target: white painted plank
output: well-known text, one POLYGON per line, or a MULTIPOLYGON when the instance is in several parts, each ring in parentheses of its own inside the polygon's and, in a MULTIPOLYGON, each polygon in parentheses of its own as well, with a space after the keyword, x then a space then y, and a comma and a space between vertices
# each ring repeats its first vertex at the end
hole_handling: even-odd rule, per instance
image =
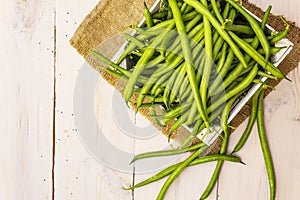
POLYGON ((0 134, 1 138, 0 145, 0 199, 52 199, 52 140, 53 124, 54 66, 54 57, 53 53, 54 47, 54 5, 52 1, 13 1, 1 1, 0 24, 0 59, 2 63, 0 66, 1 71, 0 76, 1 89, 0 90, 0 134))
MULTIPOLYGON (((118 199, 122 200, 131 199, 131 192, 122 190, 122 186, 130 184, 132 177, 132 173, 125 173, 115 170, 96 160, 95 154, 91 152, 92 148, 80 139, 80 135, 88 136, 89 132, 80 129, 74 120, 81 117, 74 112, 73 103, 82 97, 80 94, 73 98, 78 75, 85 70, 92 68, 86 64, 83 69, 84 60, 69 43, 69 40, 82 20, 94 7, 99 2, 96 0, 82 1, 78 0, 74 1, 66 0, 68 1, 56 1, 57 19, 57 67, 56 71, 57 87, 56 93, 57 97, 56 102, 56 121, 55 176, 55 199, 118 199)), ((107 83, 103 86, 107 87, 103 93, 103 87, 98 87, 99 93, 94 92, 98 84, 97 82, 92 85, 92 98, 95 102, 87 105, 85 109, 91 108, 96 117, 101 114, 104 103, 109 103, 109 91, 113 91, 111 87, 107 83), (98 100, 99 96, 95 95, 108 94, 98 100)), ((88 91, 91 77, 84 80, 83 88, 86 86, 83 92, 88 91)), ((100 77, 96 71, 91 70, 91 76, 100 77)), ((110 155, 110 151, 106 149, 102 150, 112 158, 114 154, 110 155)), ((94 122, 84 121, 92 126, 96 125, 94 122)), ((126 144, 131 148, 135 147, 132 145, 126 144)), ((83 104, 89 102, 84 100, 83 104)), ((101 125, 101 118, 99 122, 101 125)))

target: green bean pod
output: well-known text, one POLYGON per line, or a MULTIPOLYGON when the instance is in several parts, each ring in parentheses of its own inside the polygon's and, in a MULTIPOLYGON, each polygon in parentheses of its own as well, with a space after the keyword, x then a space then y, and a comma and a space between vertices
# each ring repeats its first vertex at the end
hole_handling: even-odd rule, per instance
POLYGON ((273 200, 275 199, 276 191, 276 184, 275 173, 272 158, 267 138, 265 131, 264 124, 263 110, 263 106, 264 90, 262 90, 259 95, 258 101, 257 120, 258 133, 260 141, 261 147, 263 153, 264 161, 265 159, 266 170, 268 175, 270 194, 270 199, 273 200))

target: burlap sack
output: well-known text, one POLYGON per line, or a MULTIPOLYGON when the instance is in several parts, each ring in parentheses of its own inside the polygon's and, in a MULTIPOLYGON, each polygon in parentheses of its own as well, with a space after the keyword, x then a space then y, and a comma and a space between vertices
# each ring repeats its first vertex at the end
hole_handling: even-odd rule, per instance
MULTIPOLYGON (((124 40, 117 35, 121 32, 125 29, 124 28, 139 22, 143 16, 143 6, 144 0, 101 0, 99 4, 93 9, 91 13, 87 15, 74 34, 74 35, 70 41, 71 45, 84 57, 91 66, 95 67, 102 63, 90 55, 88 51, 95 48, 101 50, 105 49, 105 54, 110 57, 114 54, 119 47, 123 44, 124 40), (105 46, 105 40, 114 36, 113 45, 110 42, 106 48, 105 46), (102 44, 101 49, 99 49, 99 44, 102 44)), ((300 57, 299 55, 300 51, 300 28, 295 26, 295 22, 289 22, 291 26, 290 31, 287 37, 294 45, 293 50, 280 65, 279 68, 284 74, 287 74, 299 65, 300 57)), ((248 102, 234 119, 231 124, 232 126, 236 127, 242 123, 250 114, 251 102, 248 102)), ((123 81, 97 69, 106 81, 112 85, 121 92, 124 85, 123 81)), ((269 18, 268 23, 278 31, 282 31, 285 27, 279 16, 271 15, 269 18)), ((242 5, 259 17, 261 18, 264 13, 259 7, 245 0, 242 5)), ((174 139, 178 141, 182 141, 182 138, 185 138, 189 131, 182 127, 175 133, 174 139)), ((220 145, 220 138, 212 147, 210 151, 214 152, 217 151, 220 145)), ((152 120, 148 115, 149 109, 143 109, 139 111, 150 121, 152 120)), ((162 129, 158 127, 164 134, 167 134, 171 123, 167 127, 162 129)), ((145 0, 145 1, 149 7, 156 1, 154 0, 145 0)), ((276 86, 281 80, 275 81, 273 80, 269 82, 272 86, 276 86)), ((136 94, 132 99, 135 100, 136 94)), ((271 91, 267 91, 266 95, 270 92, 271 91)))

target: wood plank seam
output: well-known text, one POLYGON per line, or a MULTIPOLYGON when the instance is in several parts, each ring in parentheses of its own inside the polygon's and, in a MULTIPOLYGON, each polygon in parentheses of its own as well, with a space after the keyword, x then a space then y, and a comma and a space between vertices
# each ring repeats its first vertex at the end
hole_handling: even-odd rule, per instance
POLYGON ((55 130, 56 114, 55 109, 56 111, 56 52, 57 48, 56 43, 56 21, 56 11, 54 10, 54 49, 53 57, 54 61, 53 72, 53 119, 52 142, 52 200, 56 199, 55 198, 55 147, 56 149, 55 143, 56 137, 55 130))

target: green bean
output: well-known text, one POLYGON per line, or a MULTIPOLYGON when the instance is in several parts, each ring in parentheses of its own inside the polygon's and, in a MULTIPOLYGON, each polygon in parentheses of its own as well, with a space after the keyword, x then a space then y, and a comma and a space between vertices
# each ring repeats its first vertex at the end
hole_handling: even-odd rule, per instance
POLYGON ((146 45, 135 37, 125 33, 123 33, 123 37, 130 41, 140 48, 141 49, 143 49, 145 46, 146 45))
MULTIPOLYGON (((243 38, 244 41, 251 44, 253 42, 254 38, 243 38)), ((263 49, 261 48, 263 52, 264 53, 263 49)))
POLYGON ((183 112, 183 110, 184 112, 186 108, 190 106, 188 105, 190 104, 186 103, 184 104, 183 104, 180 106, 166 113, 165 118, 168 119, 173 119, 182 114, 183 112))
POLYGON ((158 96, 163 94, 165 88, 159 85, 158 84, 158 88, 156 83, 154 86, 153 85, 150 93, 150 94, 156 97, 158 97, 158 96), (156 85, 156 88, 153 88, 155 87, 156 85))
MULTIPOLYGON (((200 85, 200 94, 202 101, 204 112, 206 112, 207 102, 207 90, 212 67, 213 63, 212 58, 213 58, 212 41, 212 33, 210 23, 208 19, 204 16, 203 15, 204 29, 204 35, 205 48, 204 46, 206 53, 205 60, 205 64, 203 69, 203 73, 200 85)), ((201 0, 202 4, 207 8, 207 1, 205 0, 201 0)))
MULTIPOLYGON (((218 75, 214 82, 211 84, 210 91, 212 95, 213 93, 216 89, 219 86, 219 88, 223 89, 223 87, 221 87, 218 85, 220 85, 222 81, 225 77, 230 68, 230 67, 232 64, 234 58, 234 54, 232 50, 230 48, 227 56, 227 58, 218 75)), ((225 82, 224 80, 224 85, 226 88, 225 82)), ((233 80, 232 78, 231 80, 233 80)))
POLYGON ((237 10, 246 18, 256 35, 265 52, 265 62, 267 62, 269 60, 270 56, 270 45, 263 31, 263 30, 259 25, 256 19, 252 16, 243 8, 237 3, 235 1, 231 0, 227 0, 225 1, 229 3, 237 10))
MULTIPOLYGON (((159 97, 148 95, 145 97, 148 98, 151 103, 151 104, 156 103, 160 105, 164 104, 163 103, 163 101, 162 97, 159 97)), ((144 103, 140 106, 141 108, 144 104, 144 103)), ((158 115, 153 115, 153 117, 157 116, 158 115)), ((151 114, 150 116, 152 116, 151 114)))
POLYGON ((215 0, 210 0, 213 10, 216 16, 220 23, 223 23, 223 18, 218 10, 218 8, 217 4, 215 0))
POLYGON ((123 92, 123 96, 126 102, 130 99, 133 93, 134 86, 136 82, 139 75, 141 74, 145 67, 145 65, 149 60, 154 55, 156 47, 161 43, 162 38, 163 38, 169 33, 169 29, 173 29, 172 28, 174 25, 174 23, 171 23, 165 31, 151 43, 149 47, 146 48, 144 53, 140 59, 139 59, 131 76, 130 76, 128 81, 125 87, 123 92))
POLYGON ((170 102, 172 103, 178 95, 178 99, 180 100, 181 99, 179 93, 180 90, 182 86, 185 81, 187 82, 189 81, 186 81, 185 76, 186 78, 186 68, 182 67, 177 76, 171 91, 170 102))
MULTIPOLYGON (((205 65, 203 71, 202 79, 200 85, 200 94, 202 101, 204 112, 206 112, 207 102, 207 94, 208 86, 211 75, 211 69, 213 64, 212 57, 213 59, 212 40, 212 32, 210 23, 207 17, 203 16, 204 27, 204 31, 205 37, 204 36, 205 46, 206 55, 205 58, 205 65)), ((207 8, 208 7, 207 2, 207 0, 201 0, 202 4, 207 8)))
POLYGON ((212 54, 212 58, 210 58, 214 61, 216 61, 218 56, 220 55, 219 52, 223 45, 224 43, 225 45, 224 41, 222 37, 219 37, 214 45, 213 51, 212 54))
POLYGON ((186 32, 185 28, 180 11, 176 3, 176 0, 169 0, 169 3, 174 15, 174 19, 176 24, 177 31, 178 31, 181 43, 183 55, 184 55, 186 62, 184 63, 187 68, 187 74, 197 105, 197 107, 201 116, 202 117, 207 128, 209 127, 208 118, 207 114, 203 108, 203 106, 202 102, 196 81, 195 71, 194 67, 192 63, 192 55, 190 45, 188 40, 186 36, 186 32))
MULTIPOLYGON (((117 77, 124 80, 128 80, 128 77, 121 73, 115 70, 110 69, 110 68, 99 66, 98 69, 99 67, 104 68, 105 72, 108 72, 106 73, 113 75, 111 76, 117 77)), ((137 83, 142 85, 147 81, 147 77, 143 76, 140 76, 138 79, 137 83)))
POLYGON ((225 62, 228 54, 227 53, 227 47, 228 47, 227 43, 224 43, 222 47, 222 49, 220 53, 220 57, 216 66, 218 74, 219 73, 220 73, 221 70, 224 65, 225 62))
POLYGON ((152 16, 153 19, 162 19, 167 16, 167 11, 166 10, 162 10, 164 11, 154 13, 152 16))
POLYGON ((164 74, 156 81, 155 82, 151 89, 151 93, 155 94, 154 95, 154 96, 158 96, 159 92, 160 93, 159 89, 160 90, 159 88, 163 88, 163 89, 162 93, 164 91, 165 87, 164 83, 171 75, 172 71, 170 71, 164 74))
POLYGON ((144 153, 139 154, 134 157, 130 163, 131 164, 136 161, 142 159, 155 157, 170 156, 184 153, 188 152, 193 151, 202 147, 206 145, 203 143, 199 143, 192 146, 186 148, 180 149, 174 149, 168 150, 156 151, 144 153))
MULTIPOLYGON (((153 123, 159 127, 165 127, 166 125, 161 123, 161 121, 160 120, 156 118, 152 118, 153 123)), ((149 107, 151 107, 149 113, 151 115, 156 115, 155 107, 152 106, 155 106, 151 103, 149 103, 149 107)), ((141 105, 143 106, 146 104, 141 105)), ((132 160, 131 162, 133 162, 132 160)))
MULTIPOLYGON (((281 50, 285 48, 287 48, 287 46, 283 46, 281 47, 271 47, 270 52, 272 53, 270 54, 275 54, 279 52, 281 50)), ((262 48, 260 48, 256 51, 259 52, 257 53, 264 54, 264 52, 262 48)))
POLYGON ((253 95, 252 100, 252 104, 250 116, 248 121, 247 126, 242 136, 234 148, 233 152, 231 153, 235 153, 237 152, 243 147, 247 140, 251 132, 253 126, 256 119, 257 113, 257 109, 258 97, 260 93, 261 89, 260 89, 253 95))
MULTIPOLYGON (((180 174, 196 157, 205 150, 206 150, 208 146, 204 146, 206 147, 200 148, 192 154, 184 161, 180 163, 177 167, 170 175, 162 187, 157 197, 157 200, 161 200, 163 199, 165 195, 167 190, 172 183, 180 174)), ((171 2, 174 0, 169 0, 170 4, 172 4, 171 2)), ((174 10, 173 11, 174 13, 174 10)), ((175 17, 175 14, 174 15, 175 17)))
MULTIPOLYGON (((189 32, 187 37, 190 38, 196 42, 198 42, 202 39, 204 35, 203 28, 203 23, 201 23, 199 24, 189 32)), ((174 59, 175 56, 182 56, 178 53, 181 51, 180 40, 177 40, 170 46, 167 53, 166 54, 167 57, 166 60, 170 60, 174 59)))
MULTIPOLYGON (((227 3, 224 8, 222 15, 222 19, 226 19, 228 15, 230 8, 230 4, 227 3)), ((222 23, 224 22, 219 22, 222 23)))
POLYGON ((172 89, 172 85, 173 86, 175 82, 177 77, 180 73, 179 71, 183 68, 183 65, 180 65, 173 73, 169 79, 166 84, 165 90, 163 96, 164 98, 164 102, 167 109, 169 109, 169 106, 171 102, 170 101, 169 95, 170 95, 172 89))
POLYGON ((115 77, 121 78, 125 80, 128 80, 128 78, 121 73, 115 70, 109 69, 111 68, 103 67, 105 71, 109 74, 110 74, 115 77))
POLYGON ((150 28, 151 27, 153 27, 154 23, 150 12, 145 2, 144 3, 144 14, 147 26, 150 28))
POLYGON ((227 92, 225 93, 227 94, 223 95, 214 102, 212 104, 208 109, 208 113, 212 112, 212 111, 223 103, 227 100, 229 99, 236 94, 243 90, 250 84, 257 74, 258 70, 258 66, 256 64, 245 78, 238 86, 227 92))
POLYGON ((190 11, 192 12, 185 13, 182 18, 184 20, 182 21, 187 21, 192 20, 195 16, 199 14, 199 13, 195 11, 190 11))
MULTIPOLYGON (((162 70, 158 70, 152 74, 146 83, 145 82, 146 87, 143 87, 143 93, 147 93, 152 86, 157 80, 160 77, 164 75, 164 74, 169 72, 173 70, 179 65, 180 65, 183 59, 184 58, 178 57, 176 57, 171 63, 167 64, 165 63, 163 68, 162 66, 162 70)), ((141 95, 140 94, 137 100, 137 109, 139 105, 139 103, 143 103, 143 98, 145 98, 141 95)))
POLYGON ((259 95, 258 100, 257 120, 257 124, 259 137, 262 151, 263 152, 263 156, 265 161, 266 169, 268 175, 270 191, 270 199, 273 200, 275 199, 276 191, 276 182, 274 168, 272 160, 272 158, 267 139, 264 126, 263 107, 264 90, 262 90, 259 95))
POLYGON ((196 26, 202 18, 202 15, 199 14, 197 15, 188 23, 187 22, 186 28, 186 32, 190 32, 194 26, 196 26))
MULTIPOLYGON (((137 35, 136 34, 137 39, 141 40, 145 40, 151 37, 153 37, 160 34, 166 27, 158 28, 154 27, 156 26, 160 26, 158 25, 164 24, 165 20, 164 22, 162 22, 158 24, 151 28, 145 29, 146 28, 135 27, 134 29, 137 35)), ((135 47, 137 47, 133 45, 135 44, 130 44, 126 47, 125 51, 127 51, 127 48, 130 48, 134 50, 135 47)))
POLYGON ((243 66, 247 67, 247 64, 245 60, 243 55, 236 44, 234 43, 229 35, 226 31, 221 28, 221 25, 214 17, 205 6, 204 6, 199 2, 198 2, 195 0, 186 0, 185 2, 193 7, 200 13, 204 16, 206 16, 208 20, 209 20, 216 30, 223 38, 229 45, 232 49, 238 59, 239 59, 243 66))
MULTIPOLYGON (((182 142, 182 146, 184 146, 191 142, 192 139, 196 136, 202 131, 203 131, 205 127, 198 115, 194 118, 194 122, 197 123, 199 121, 201 122, 200 126, 197 131, 195 129, 195 131, 193 130, 187 138, 182 142)), ((218 108, 211 113, 210 112, 209 119, 211 123, 213 121, 222 113, 223 109, 220 105, 218 108)))
POLYGON ((129 54, 137 55, 135 56, 141 57, 142 55, 142 53, 137 51, 133 51, 129 54))
POLYGON ((171 32, 170 30, 170 34, 167 35, 163 40, 159 48, 160 52, 161 55, 165 57, 166 51, 166 50, 170 44, 174 44, 171 42, 174 42, 174 39, 176 42, 177 32, 172 30, 171 32))
POLYGON ((161 75, 156 75, 158 74, 153 73, 146 82, 145 82, 143 87, 142 88, 141 92, 140 92, 138 97, 136 101, 136 109, 139 109, 140 105, 143 103, 145 96, 153 86, 154 85, 161 86, 162 83, 170 76, 171 76, 171 71, 167 71, 167 72, 161 75))
POLYGON ((172 10, 170 9, 168 9, 168 12, 167 19, 172 19, 173 15, 172 10))
POLYGON ((235 32, 240 33, 246 34, 252 36, 255 34, 251 27, 244 25, 226 25, 225 28, 226 30, 235 32))
POLYGON ((274 44, 284 38, 285 38, 289 31, 290 25, 286 22, 282 16, 281 17, 282 21, 286 24, 286 27, 284 31, 278 33, 275 37, 270 40, 270 44, 274 44))
POLYGON ((270 79, 276 79, 278 78, 270 74, 266 73, 262 71, 258 71, 258 74, 257 75, 269 78, 270 79))
POLYGON ((268 7, 265 12, 265 13, 261 22, 261 26, 259 26, 263 29, 264 29, 267 23, 267 21, 269 17, 272 7, 273 6, 268 6, 268 7))
POLYGON ((180 9, 181 13, 185 13, 186 12, 187 4, 185 3, 184 2, 180 9))
POLYGON ((188 111, 185 111, 172 125, 170 128, 168 136, 168 141, 169 143, 172 135, 173 135, 174 131, 176 131, 181 125, 185 123, 188 117, 189 113, 188 111))
MULTIPOLYGON (((203 156, 203 157, 196 158, 191 162, 190 162, 188 166, 192 166, 201 164, 205 163, 210 162, 221 160, 238 163, 242 163, 242 161, 237 157, 229 155, 221 155, 215 154, 217 155, 212 154, 212 155, 203 156)), ((144 186, 159 180, 167 176, 173 172, 182 162, 180 162, 175 164, 174 164, 151 177, 133 186, 128 188, 123 188, 126 190, 130 190, 144 186)))
POLYGON ((103 62, 108 65, 119 71, 126 76, 129 77, 131 76, 131 72, 130 72, 116 64, 104 56, 100 53, 93 50, 89 50, 90 53, 103 62))
MULTIPOLYGON (((222 128, 224 133, 223 140, 220 150, 220 153, 221 155, 226 154, 228 143, 229 137, 228 118, 232 105, 240 95, 240 93, 239 93, 236 95, 227 102, 223 111, 222 114, 220 122, 221 128, 222 128)), ((218 178, 224 161, 223 160, 219 160, 214 171, 209 183, 207 187, 203 193, 200 199, 206 199, 210 194, 216 183, 218 178)))
POLYGON ((193 7, 190 6, 185 3, 187 6, 185 10, 184 9, 184 13, 191 12, 189 11, 193 10, 193 7))
MULTIPOLYGON (((226 61, 224 66, 226 66, 227 67, 223 67, 220 73, 220 78, 217 78, 211 87, 211 95, 214 95, 225 90, 223 89, 225 88, 232 83, 235 79, 239 77, 244 68, 242 64, 240 64, 231 71, 231 72, 226 78, 224 77, 232 65, 233 58, 234 58, 232 54, 231 55, 229 51, 228 59, 226 61), (220 85, 221 82, 222 84, 222 86, 218 86, 220 85), (223 83, 222 81, 223 79, 223 83)), ((259 45, 257 37, 256 36, 251 44, 252 47, 255 48, 259 45)), ((248 63, 249 62, 251 58, 249 55, 245 55, 245 59, 248 63)))
MULTIPOLYGON (((140 36, 139 34, 137 37, 138 40, 144 40, 148 37, 150 36, 154 36, 162 34, 168 26, 172 26, 173 25, 171 24, 175 22, 172 20, 169 20, 162 22, 150 28, 146 31, 142 32, 140 36)), ((124 51, 118 59, 119 60, 115 63, 117 64, 120 64, 129 54, 131 52, 136 48, 136 44, 130 42, 124 51)))

